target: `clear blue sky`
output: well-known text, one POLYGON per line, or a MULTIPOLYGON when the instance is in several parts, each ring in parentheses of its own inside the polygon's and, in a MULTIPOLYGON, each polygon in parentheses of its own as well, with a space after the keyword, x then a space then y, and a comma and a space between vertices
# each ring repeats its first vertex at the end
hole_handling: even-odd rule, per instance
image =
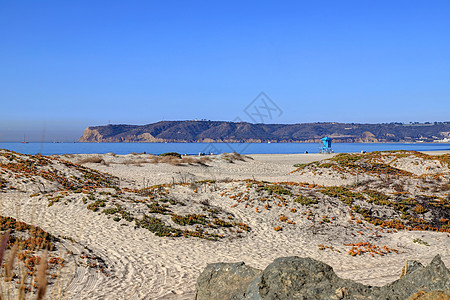
POLYGON ((344 1, 65 1, 22 1, 0 0, 0 140, 21 140, 25 132, 30 140, 40 139, 44 132, 47 140, 73 140, 79 137, 87 126, 115 123, 143 124, 166 120, 204 119, 233 121, 236 117, 249 121, 243 110, 262 90, 282 109, 283 114, 272 119, 272 123, 296 123, 326 121, 371 123, 375 122, 448 121, 450 108, 450 1, 344 1))

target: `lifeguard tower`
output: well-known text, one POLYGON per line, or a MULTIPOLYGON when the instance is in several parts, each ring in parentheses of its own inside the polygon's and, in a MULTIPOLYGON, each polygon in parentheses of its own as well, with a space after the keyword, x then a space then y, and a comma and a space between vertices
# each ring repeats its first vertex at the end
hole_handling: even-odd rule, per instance
POLYGON ((325 137, 321 139, 322 143, 320 150, 320 153, 334 153, 334 152, 331 146, 332 144, 332 139, 328 137, 325 137))

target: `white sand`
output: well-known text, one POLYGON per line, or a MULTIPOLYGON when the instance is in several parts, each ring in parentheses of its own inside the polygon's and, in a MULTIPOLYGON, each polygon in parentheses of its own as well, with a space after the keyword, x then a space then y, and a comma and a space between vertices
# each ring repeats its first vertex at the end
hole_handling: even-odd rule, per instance
MULTIPOLYGON (((248 265, 262 269, 277 257, 293 255, 318 259, 332 266, 339 276, 355 280, 365 284, 382 285, 397 279, 406 260, 415 259, 427 265, 436 254, 441 254, 446 265, 450 266, 450 238, 444 233, 403 231, 391 234, 382 234, 378 244, 398 249, 403 253, 372 257, 368 255, 353 257, 344 252, 339 253, 328 250, 319 251, 317 245, 323 244, 339 246, 333 233, 306 234, 308 224, 297 215, 289 216, 298 223, 287 230, 277 232, 273 230, 276 211, 258 214, 239 205, 232 210, 234 215, 252 227, 252 232, 244 237, 230 240, 211 241, 195 238, 161 238, 142 228, 135 229, 132 222, 129 226, 122 226, 123 222, 115 222, 103 215, 87 210, 80 199, 66 204, 59 202, 48 208, 47 202, 32 198, 23 193, 10 192, 1 196, 1 213, 40 226, 45 230, 57 235, 70 236, 102 257, 113 271, 113 276, 107 277, 100 273, 85 272, 83 268, 77 268, 68 289, 70 293, 69 299, 193 299, 196 279, 208 263, 244 261, 248 265), (413 238, 419 238, 430 243, 429 247, 412 243, 413 238)), ((120 177, 122 186, 137 187, 152 184, 179 182, 184 180, 221 179, 254 179, 274 182, 287 181, 304 181, 297 173, 289 174, 295 169, 294 164, 305 163, 330 157, 322 154, 294 154, 290 155, 251 155, 253 160, 229 162, 218 160, 208 163, 209 167, 195 166, 178 166, 144 163, 139 166, 114 163, 124 159, 146 159, 145 155, 121 157, 103 155, 109 166, 90 164, 85 165, 120 177)), ((186 192, 186 197, 197 197, 210 200, 212 204, 228 210, 235 201, 226 197, 218 197, 218 192, 204 192, 197 196, 186 192)), ((73 156, 70 160, 77 161, 82 156, 73 156)), ((309 178, 310 182, 317 179, 309 178)))

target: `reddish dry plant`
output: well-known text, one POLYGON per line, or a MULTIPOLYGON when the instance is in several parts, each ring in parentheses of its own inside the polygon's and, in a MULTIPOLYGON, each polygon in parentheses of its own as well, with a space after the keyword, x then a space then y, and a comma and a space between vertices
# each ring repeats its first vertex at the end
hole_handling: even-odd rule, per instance
MULTIPOLYGON (((27 276, 32 276, 34 273, 34 268, 35 264, 39 263, 37 274, 35 278, 35 282, 37 285, 37 295, 36 299, 44 299, 47 289, 48 284, 47 275, 48 264, 47 255, 47 249, 42 257, 32 255, 27 261, 27 253, 32 252, 31 250, 24 250, 23 252, 19 252, 19 248, 25 247, 26 248, 31 246, 27 243, 21 243, 16 241, 14 244, 9 244, 11 228, 10 227, 1 238, 0 245, 0 269, 2 264, 5 269, 5 275, 4 282, 10 282, 15 275, 14 272, 14 266, 17 257, 24 260, 24 267, 22 271, 21 279, 18 286, 18 299, 21 300, 25 299, 25 292, 30 290, 25 284, 27 276), (3 260, 7 247, 11 245, 9 256, 4 265, 3 260), (30 272, 26 272, 27 268, 30 272)), ((2 221, 3 221, 2 225, 8 224, 11 225, 10 221, 10 219, 3 217, 2 221)), ((23 229, 26 224, 18 222, 14 224, 19 226, 16 229, 23 229)), ((45 244, 45 240, 41 238, 40 243, 40 249, 45 244)), ((30 231, 36 234, 38 232, 37 228, 32 227, 30 231)), ((0 299, 4 299, 1 293, 0 295, 0 299)), ((31 285, 36 287, 36 285, 32 283, 31 285)), ((34 250, 37 247, 33 246, 34 250)))
POLYGON ((36 300, 40 300, 44 299, 46 292, 48 283, 47 276, 47 270, 48 266, 47 259, 47 251, 45 250, 39 265, 36 280, 38 287, 37 295, 36 300))
POLYGON ((369 253, 373 258, 375 254, 379 254, 377 255, 383 256, 391 252, 398 253, 398 250, 391 248, 385 247, 387 246, 380 247, 367 242, 358 242, 360 243, 352 244, 343 244, 346 246, 352 246, 348 253, 353 256, 362 255, 365 253, 369 253))
POLYGON ((287 216, 283 215, 280 216, 280 221, 284 222, 287 221, 288 217, 287 219, 287 216))

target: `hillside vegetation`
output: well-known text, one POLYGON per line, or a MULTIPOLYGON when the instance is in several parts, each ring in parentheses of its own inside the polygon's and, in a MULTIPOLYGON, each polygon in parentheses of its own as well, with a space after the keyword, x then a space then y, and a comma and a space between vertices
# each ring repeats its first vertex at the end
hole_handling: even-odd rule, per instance
POLYGON ((88 127, 78 142, 269 142, 318 142, 321 137, 328 136, 333 137, 336 142, 403 142, 420 141, 431 142, 437 140, 442 140, 450 137, 450 123, 418 124, 403 124, 399 123, 381 124, 325 123, 279 124, 254 124, 243 122, 199 121, 164 121, 146 125, 113 125, 88 127))

